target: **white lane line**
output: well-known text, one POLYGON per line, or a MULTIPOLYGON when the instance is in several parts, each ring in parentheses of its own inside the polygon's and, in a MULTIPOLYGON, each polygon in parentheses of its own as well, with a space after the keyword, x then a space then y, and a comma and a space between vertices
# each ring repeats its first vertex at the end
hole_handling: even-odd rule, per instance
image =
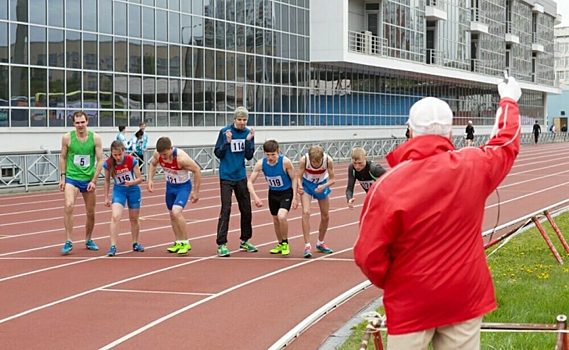
MULTIPOLYGON (((177 256, 117 256, 113 257, 113 260, 167 260, 178 261, 181 259, 200 259, 208 256, 200 255, 196 255, 180 257, 176 255, 177 256)), ((1 257, 0 260, 11 261, 24 261, 28 260, 33 261, 40 261, 44 260, 49 261, 84 260, 88 260, 90 258, 80 257, 7 257, 1 257)), ((279 254, 274 254, 273 257, 228 257, 223 260, 258 260, 277 261, 281 259, 285 259, 285 261, 292 260, 297 260, 302 261, 306 258, 295 258, 288 256, 283 256, 279 254)), ((330 261, 349 261, 353 262, 354 258, 331 258, 330 261)), ((294 236, 290 239, 302 237, 300 236, 294 236)), ((151 248, 157 247, 156 245, 151 248)))
POLYGON ((543 189, 534 191, 525 195, 519 196, 508 200, 504 200, 500 202, 490 205, 486 206, 485 209, 493 208, 494 207, 500 205, 506 204, 512 202, 529 197, 534 195, 552 190, 558 188, 558 187, 569 186, 569 182, 565 182, 560 184, 543 189))
POLYGON ((160 294, 181 295, 204 296, 211 296, 215 294, 213 293, 203 293, 181 292, 177 292, 159 291, 139 290, 117 289, 100 289, 100 291, 109 292, 135 293, 156 294, 160 294))
MULTIPOLYGON (((0 319, 0 324, 22 317, 31 313, 51 307, 62 303, 68 301, 93 293, 102 289, 107 289, 114 286, 160 273, 181 267, 212 259, 224 259, 217 257, 217 255, 213 255, 205 258, 190 261, 141 274, 130 277, 125 279, 110 283, 106 285, 92 289, 61 299, 36 307, 2 319, 0 319)), ((329 228, 329 231, 359 224, 357 221, 329 228)), ((259 247, 275 243, 274 240, 273 241, 257 245, 259 247)), ((334 255, 351 249, 353 248, 347 248, 349 249, 330 254, 329 255, 334 255)), ((301 264, 309 263, 310 261, 314 261, 321 258, 309 260, 301 264)), ((239 250, 236 250, 231 253, 237 252, 239 250)), ((314 231, 315 234, 318 231, 314 231)))
MULTIPOLYGON (((58 228, 47 230, 24 233, 8 237, 0 237, 0 240, 5 239, 30 236, 47 233, 61 232, 65 228, 58 228)), ((188 225, 201 223, 204 222, 218 220, 217 216, 213 217, 210 217, 206 219, 186 219, 188 225)), ((221 208, 221 204, 217 204, 206 207, 193 208, 185 210, 184 213, 195 212, 208 209, 221 208)), ((141 216, 141 218, 150 218, 168 215, 168 212, 160 212, 162 213, 141 216)), ((172 226, 168 225, 142 230, 140 232, 154 231, 160 229, 169 228, 172 226)), ((263 208, 256 210, 252 210, 252 214, 264 212, 269 210, 267 204, 263 208)), ((95 226, 104 225, 109 225, 111 221, 105 221, 96 223, 95 226)), ((31 248, 26 250, 22 250, 19 252, 26 252, 44 248, 43 246, 38 248, 31 248)), ((345 194, 340 196, 330 197, 331 200, 343 198, 346 199, 345 194)), ((354 196, 358 196, 365 195, 365 192, 354 192, 354 196)), ((110 236, 103 236, 99 237, 93 238, 94 241, 104 238, 108 238, 110 236)), ((230 215, 231 218, 242 215, 238 212, 230 215)), ((17 253, 12 252, 10 253, 6 253, 0 254, 0 257, 6 255, 15 254, 17 253)), ((74 226, 73 230, 83 228, 83 226, 74 226)), ((61 244, 55 244, 57 245, 45 246, 45 248, 55 247, 61 244)), ((332 187, 332 190, 342 188, 344 187, 332 187)), ((237 202, 233 202, 232 206, 237 205, 237 202)), ((78 241, 72 243, 83 242, 83 239, 78 241)), ((38 220, 42 222, 46 220, 38 220)), ((165 205, 163 203, 159 205, 165 205)))
MULTIPOLYGON (((4 282, 10 280, 27 276, 60 268, 76 265, 99 259, 107 258, 106 254, 95 257, 71 262, 30 271, 2 278, 0 278, 0 282, 4 282)), ((217 236, 216 232, 192 238, 192 241, 217 236)), ((258 228, 274 224, 272 221, 254 225, 253 228, 258 228)), ((171 244, 171 240, 170 242, 164 243, 157 245, 144 247, 146 250, 171 244)), ((295 220, 301 219, 303 217, 301 216, 295 216, 288 219, 289 222, 295 220)), ((132 253, 132 251, 123 251, 116 254, 120 255, 132 253)), ((340 209, 335 209, 329 211, 331 213, 346 209, 342 208, 340 209)), ((229 233, 240 231, 240 229, 234 229, 227 232, 229 233)), ((298 235, 289 238, 292 239, 302 237, 302 235, 298 235)), ((319 216, 320 212, 312 214, 315 216, 319 216)), ((364 206, 363 204, 353 206, 356 207, 364 206)), ((32 248, 35 250, 45 248, 32 248)), ((120 235, 125 235, 130 233, 124 233, 120 235)), ((312 234, 319 231, 313 231, 312 234)))
MULTIPOLYGON (((200 305, 225 295, 236 290, 254 283, 279 274, 302 266, 319 260, 326 259, 326 255, 318 258, 309 260, 280 269, 241 283, 226 289, 209 297, 203 299, 173 312, 158 319, 114 341, 100 348, 99 350, 108 350, 136 336, 141 333, 162 323, 178 315, 194 308, 200 305)), ((331 256, 351 250, 353 248, 349 248, 327 255, 331 256)))

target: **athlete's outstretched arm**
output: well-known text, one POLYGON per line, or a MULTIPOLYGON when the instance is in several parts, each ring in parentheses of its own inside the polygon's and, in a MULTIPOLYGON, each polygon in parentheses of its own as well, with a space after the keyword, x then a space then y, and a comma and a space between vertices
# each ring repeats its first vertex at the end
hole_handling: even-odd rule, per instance
POLYGON ((150 163, 148 178, 147 189, 148 187, 149 192, 153 192, 153 180, 157 167, 160 154, 156 151, 155 150, 154 153, 150 163))
POLYGON ((253 198, 256 206, 258 207, 262 207, 263 206, 263 202, 262 201, 255 192, 253 184, 256 180, 262 168, 263 159, 262 161, 262 159, 258 161, 257 161, 252 172, 251 173, 247 182, 247 185, 249 192, 253 198))

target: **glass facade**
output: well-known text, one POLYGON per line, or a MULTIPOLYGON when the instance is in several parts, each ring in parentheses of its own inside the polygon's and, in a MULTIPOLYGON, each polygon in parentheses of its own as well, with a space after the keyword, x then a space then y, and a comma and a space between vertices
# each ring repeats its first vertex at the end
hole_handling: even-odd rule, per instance
MULTIPOLYGON (((327 126, 348 125, 402 125, 407 121, 409 108, 423 97, 436 96, 446 101, 454 112, 454 124, 459 125, 466 125, 468 120, 472 120, 475 125, 493 125, 499 100, 495 86, 475 86, 471 83, 447 78, 408 73, 394 74, 393 71, 383 70, 373 72, 368 70, 355 68, 351 69, 341 68, 332 65, 314 64, 311 71, 311 93, 310 114, 306 124, 327 126)), ((534 124, 534 119, 543 117, 544 102, 542 93, 525 91, 519 103, 522 124, 529 125, 534 124)))
POLYGON ((530 6, 517 1, 511 1, 511 19, 512 33, 519 37, 519 43, 511 46, 510 74, 520 81, 525 81, 532 82, 532 10, 530 6))
POLYGON ((484 0, 482 3, 482 12, 488 26, 488 34, 481 34, 480 41, 480 57, 482 64, 484 74, 496 75, 500 76, 506 67, 505 58, 506 47, 504 42, 505 32, 505 2, 502 0, 484 0))
POLYGON ((307 110, 309 91, 309 0, 85 0, 0 0, 0 117, 0 126, 31 127, 70 126, 72 113, 83 108, 90 115, 90 126, 138 125, 143 118, 150 126, 222 126, 232 119, 232 112, 237 105, 245 105, 251 113, 250 123, 257 125, 295 125, 304 123, 297 113, 307 110))
MULTIPOLYGON (((498 100, 494 87, 409 72, 395 73, 380 67, 360 66, 347 62, 335 65, 310 62, 309 0, 0 0, 0 127, 71 127, 71 114, 84 109, 90 117, 90 125, 95 127, 136 126, 143 120, 150 126, 215 127, 230 124, 236 106, 244 105, 250 112, 249 124, 257 126, 348 125, 400 125, 405 123, 410 105, 424 96, 435 96, 445 99, 455 111, 457 125, 472 120, 479 125, 491 125, 498 100)), ((361 1, 362 16, 367 5, 376 14, 378 38, 386 44, 380 55, 421 64, 433 64, 445 68, 497 76, 508 66, 514 76, 521 80, 552 86, 554 81, 553 62, 553 16, 533 13, 530 5, 514 0, 485 0, 394 0, 370 1, 361 1), (488 25, 489 33, 476 34, 478 47, 472 45, 474 34, 470 30, 474 5, 479 6, 476 19, 488 25), (447 20, 427 21, 426 5, 439 7, 447 13, 447 20), (503 36, 514 27, 521 43, 507 47, 503 36), (546 53, 537 54, 531 50, 536 39, 545 46, 546 53), (482 70, 474 69, 473 59, 483 62, 482 70), (510 27, 504 21, 509 10, 510 27)), ((530 119, 543 118, 543 93, 526 92, 520 104, 522 114, 530 119)))
POLYGON ((469 5, 470 0, 451 1, 441 2, 441 5, 447 13, 447 20, 438 22, 438 51, 442 53, 442 60, 441 64, 446 67, 466 70, 470 69, 471 48, 470 46, 471 38, 469 16, 470 12, 469 5))
POLYGON ((388 0, 383 2, 383 33, 384 37, 387 41, 387 48, 389 56, 413 61, 424 62, 425 58, 424 42, 425 38, 425 2, 418 0, 388 0))

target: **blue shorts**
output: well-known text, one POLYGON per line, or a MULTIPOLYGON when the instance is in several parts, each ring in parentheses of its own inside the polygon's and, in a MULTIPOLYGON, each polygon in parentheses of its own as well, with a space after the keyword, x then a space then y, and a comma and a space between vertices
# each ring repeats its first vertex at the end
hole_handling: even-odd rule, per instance
POLYGON ((141 203, 141 191, 139 185, 133 186, 119 186, 115 185, 113 188, 112 204, 116 203, 121 204, 124 208, 127 203, 129 209, 140 209, 141 203))
POLYGON ((315 190, 318 186, 323 185, 327 183, 327 179, 319 183, 312 183, 304 178, 303 177, 302 182, 303 189, 305 193, 311 196, 315 199, 320 200, 326 199, 331 192, 330 188, 326 187, 323 191, 319 193, 315 192, 315 190))
POLYGON ((79 189, 81 193, 86 193, 88 192, 87 189, 88 186, 91 181, 80 181, 69 178, 66 177, 65 182, 67 184, 69 184, 79 189))
POLYGON ((167 182, 165 198, 166 203, 168 210, 172 210, 173 206, 176 205, 180 206, 184 208, 188 201, 191 192, 192 186, 191 180, 185 183, 179 184, 172 184, 167 182))

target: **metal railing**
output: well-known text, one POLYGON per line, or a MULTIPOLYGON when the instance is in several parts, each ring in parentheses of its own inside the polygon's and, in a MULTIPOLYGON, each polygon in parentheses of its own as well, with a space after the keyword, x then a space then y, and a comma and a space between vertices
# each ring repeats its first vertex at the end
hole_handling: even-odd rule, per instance
POLYGON ((371 34, 371 32, 362 32, 348 31, 348 50, 353 52, 362 53, 379 56, 387 56, 387 39, 376 36, 371 34))
POLYGON ((486 19, 482 12, 479 8, 471 8, 470 15, 471 16, 470 20, 473 22, 486 23, 486 19))
MULTIPOLYGON (((58 184, 60 177, 59 164, 60 152, 43 151, 45 152, 7 153, 0 153, 0 192, 15 189, 23 189, 28 192, 31 187, 38 187, 58 184)), ((370 158, 382 158, 406 140, 405 139, 392 137, 383 139, 349 140, 324 141, 319 143, 332 158, 337 161, 348 161, 351 157, 351 150, 355 147, 363 147, 370 158)), ((214 174, 218 172, 219 166, 219 161, 214 154, 214 146, 185 146, 179 147, 188 153, 198 164, 203 172, 214 174)), ((301 158, 315 142, 293 142, 280 144, 280 151, 295 163, 299 162, 301 158)), ((540 137, 540 143, 564 142, 569 141, 567 133, 543 133, 540 137)), ((262 144, 256 144, 254 158, 246 163, 251 170, 257 160, 263 157, 262 144)), ((148 164, 155 150, 149 149, 145 154, 145 162, 142 170, 143 174, 148 174, 148 164)), ((465 147, 465 139, 461 136, 454 136, 452 141, 457 148, 465 147)), ((521 144, 533 144, 533 133, 522 134, 521 144)), ((489 135, 480 135, 475 138, 475 145, 482 145, 488 141, 489 135)), ((163 174, 161 167, 157 167, 157 174, 163 174)), ((109 151, 105 150, 105 158, 109 157, 109 151)))
MULTIPOLYGON (((10 153, 0 153, 0 191, 21 188, 28 192, 31 187, 38 187, 50 185, 57 185, 60 179, 59 163, 60 151, 54 152, 46 151, 42 152, 10 153)), ((339 161, 348 161, 351 156, 351 150, 355 147, 363 147, 371 157, 383 157, 405 140, 403 139, 388 138, 390 139, 352 140, 325 141, 319 143, 332 158, 339 161)), ((214 153, 214 146, 183 146, 179 148, 187 152, 198 164, 203 172, 215 174, 219 168, 219 161, 214 153)), ((280 151, 295 163, 299 162, 301 158, 315 142, 280 143, 280 151)), ((252 168, 257 160, 263 157, 262 144, 256 144, 253 159, 247 162, 247 167, 252 168)), ((155 149, 148 149, 144 156, 145 162, 142 168, 142 174, 148 174, 149 163, 155 149)), ((108 158, 110 154, 108 150, 104 150, 104 159, 108 158)), ((163 175, 162 169, 158 166, 156 174, 163 175)), ((103 179, 103 174, 99 177, 103 179)))
POLYGON ((504 31, 508 34, 510 34, 515 35, 519 37, 521 32, 515 25, 514 23, 510 21, 506 21, 506 31, 504 31))
POLYGON ((440 66, 444 64, 444 52, 441 50, 429 49, 425 49, 426 62, 427 64, 438 65, 440 66))

